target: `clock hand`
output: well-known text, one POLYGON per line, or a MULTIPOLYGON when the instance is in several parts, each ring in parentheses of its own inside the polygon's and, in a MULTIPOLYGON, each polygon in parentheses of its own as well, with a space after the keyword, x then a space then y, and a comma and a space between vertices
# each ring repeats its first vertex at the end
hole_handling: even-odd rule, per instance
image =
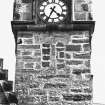
POLYGON ((59 16, 60 16, 60 13, 59 13, 54 10, 55 13, 59 16))
POLYGON ((51 14, 46 18, 46 21, 48 21, 53 12, 55 8, 55 5, 52 9, 52 7, 49 9, 53 10, 49 13, 51 14))
POLYGON ((53 9, 55 9, 56 8, 49 8, 54 12, 59 16, 61 15, 53 9))

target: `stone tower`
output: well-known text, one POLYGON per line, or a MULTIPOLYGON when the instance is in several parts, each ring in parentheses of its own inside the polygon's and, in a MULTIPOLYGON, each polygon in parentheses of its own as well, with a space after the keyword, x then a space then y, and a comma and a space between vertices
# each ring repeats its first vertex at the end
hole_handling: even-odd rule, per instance
POLYGON ((14 34, 16 45, 16 62, 15 85, 15 91, 18 97, 19 105, 75 105, 79 105, 77 104, 84 105, 88 105, 92 104, 92 96, 93 98, 92 89, 92 84, 93 76, 91 73, 90 61, 91 57, 91 40, 94 29, 95 22, 92 20, 91 9, 91 0, 15 0, 14 5, 13 17, 12 26, 12 30, 14 34))

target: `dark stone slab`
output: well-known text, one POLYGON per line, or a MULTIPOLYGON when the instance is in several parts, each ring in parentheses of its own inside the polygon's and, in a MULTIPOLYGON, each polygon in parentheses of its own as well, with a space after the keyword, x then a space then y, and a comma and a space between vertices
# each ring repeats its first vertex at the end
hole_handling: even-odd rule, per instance
POLYGON ((66 51, 81 51, 81 45, 66 45, 66 51))
POLYGON ((88 53, 82 53, 78 54, 74 53, 73 56, 74 58, 79 59, 90 59, 90 55, 92 54, 88 53))

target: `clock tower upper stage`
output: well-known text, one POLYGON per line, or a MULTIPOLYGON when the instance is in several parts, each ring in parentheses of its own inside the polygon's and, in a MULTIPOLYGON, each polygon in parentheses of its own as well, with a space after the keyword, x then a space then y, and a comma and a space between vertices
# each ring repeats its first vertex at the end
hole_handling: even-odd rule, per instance
POLYGON ((54 23, 60 24, 58 23, 68 24, 72 22, 73 21, 90 21, 92 20, 91 11, 91 1, 89 0, 15 0, 14 4, 13 19, 14 21, 25 22, 25 23, 28 22, 34 22, 36 24, 53 24, 51 23, 56 24, 54 23))

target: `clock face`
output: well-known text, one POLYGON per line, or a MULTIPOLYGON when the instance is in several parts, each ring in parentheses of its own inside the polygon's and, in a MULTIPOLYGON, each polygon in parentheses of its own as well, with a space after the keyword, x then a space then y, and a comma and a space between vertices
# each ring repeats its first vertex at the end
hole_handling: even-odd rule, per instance
POLYGON ((64 20, 67 14, 67 7, 65 3, 60 0, 49 0, 42 2, 40 6, 39 7, 39 15, 43 21, 50 23, 56 23, 60 22, 64 20))

